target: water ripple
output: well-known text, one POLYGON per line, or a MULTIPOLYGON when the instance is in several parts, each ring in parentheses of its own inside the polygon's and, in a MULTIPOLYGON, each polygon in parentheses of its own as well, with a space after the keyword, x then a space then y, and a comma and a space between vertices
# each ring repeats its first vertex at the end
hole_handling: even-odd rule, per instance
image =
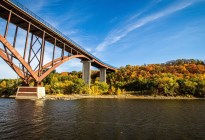
POLYGON ((87 99, 71 101, 34 101, 22 100, 0 99, 0 139, 205 139, 205 132, 204 134, 205 126, 205 102, 201 100, 192 100, 188 101, 176 100, 126 100, 104 99, 87 99))

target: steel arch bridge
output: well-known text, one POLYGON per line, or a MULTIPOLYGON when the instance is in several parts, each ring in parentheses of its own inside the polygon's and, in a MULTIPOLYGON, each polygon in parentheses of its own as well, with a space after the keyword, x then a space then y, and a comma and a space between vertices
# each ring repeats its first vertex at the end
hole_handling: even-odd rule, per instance
POLYGON ((6 21, 6 27, 1 27, 4 31, 3 35, 0 34, 0 42, 4 45, 0 50, 0 56, 18 75, 27 85, 32 79, 38 84, 50 73, 57 67, 71 59, 75 58, 79 58, 83 63, 83 78, 85 82, 89 84, 90 68, 91 65, 95 67, 100 69, 101 75, 101 81, 105 81, 106 77, 106 71, 115 71, 116 68, 103 62, 87 51, 75 42, 70 39, 52 26, 15 0, 0 0, 0 17, 6 21), (26 31, 25 41, 25 45, 23 46, 24 50, 22 55, 17 51, 16 46, 18 37, 19 28, 20 28, 26 31), (52 60, 46 64, 44 64, 44 58, 45 54, 46 42, 48 42, 54 46, 48 49, 52 49, 52 60), (13 36, 13 42, 8 42, 8 33, 10 25, 11 24, 15 25, 15 32, 13 36), (55 59, 56 51, 57 48, 61 50, 61 56, 55 59), (38 62, 37 66, 34 68, 30 65, 34 59, 38 62), (38 50, 34 51, 34 46, 37 42, 40 46, 38 50), (15 64, 14 59, 20 63, 21 63, 22 67, 19 67, 18 64, 15 64))

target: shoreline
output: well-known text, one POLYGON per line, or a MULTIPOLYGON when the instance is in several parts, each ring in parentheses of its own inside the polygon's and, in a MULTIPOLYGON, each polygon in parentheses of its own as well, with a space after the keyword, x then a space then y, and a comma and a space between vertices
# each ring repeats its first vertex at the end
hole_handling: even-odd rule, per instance
MULTIPOLYGON (((193 100, 200 99, 201 100, 205 99, 205 98, 202 98, 190 96, 189 97, 185 96, 162 96, 142 95, 122 94, 124 95, 95 95, 77 94, 67 94, 69 95, 63 94, 55 94, 51 95, 47 94, 46 95, 43 99, 38 99, 41 100, 69 100, 86 99, 138 99, 147 100, 145 99, 154 100, 193 100)), ((8 97, 0 97, 1 98, 11 98, 15 99, 15 95, 12 95, 8 97)))
POLYGON ((201 99, 205 99, 205 98, 190 97, 182 96, 175 96, 177 97, 169 96, 158 96, 142 95, 133 95, 129 94, 121 95, 85 95, 75 94, 65 95, 61 94, 59 94, 54 95, 46 95, 44 99, 47 100, 69 100, 86 99, 147 99, 154 100, 156 99, 165 100, 169 99, 168 100, 172 99, 170 100, 182 100, 182 99, 186 100, 201 99))

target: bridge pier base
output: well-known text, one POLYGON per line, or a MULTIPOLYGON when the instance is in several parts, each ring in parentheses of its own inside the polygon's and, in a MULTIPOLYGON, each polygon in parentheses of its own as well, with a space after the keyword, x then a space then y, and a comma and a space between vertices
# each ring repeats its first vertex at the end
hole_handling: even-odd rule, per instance
POLYGON ((35 87, 21 86, 23 87, 18 87, 17 93, 16 95, 16 99, 37 99, 44 98, 45 96, 45 87, 35 87))
POLYGON ((85 82, 86 84, 90 86, 91 78, 91 62, 93 61, 80 61, 83 63, 82 74, 82 78, 85 82))
POLYGON ((100 68, 100 82, 106 82, 106 68, 100 68))

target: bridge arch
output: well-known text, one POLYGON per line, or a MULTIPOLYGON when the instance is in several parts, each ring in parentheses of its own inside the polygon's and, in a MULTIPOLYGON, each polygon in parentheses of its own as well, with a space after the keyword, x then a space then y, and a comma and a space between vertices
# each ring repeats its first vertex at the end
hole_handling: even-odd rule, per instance
POLYGON ((16 72, 21 79, 28 84, 33 78, 36 82, 40 82, 48 75, 54 70, 61 65, 72 59, 77 58, 85 61, 89 61, 90 59, 84 55, 80 54, 73 55, 60 57, 51 61, 41 67, 42 71, 41 75, 38 75, 39 69, 37 70, 33 70, 31 66, 27 63, 17 51, 4 37, 0 35, 0 41, 5 48, 5 50, 0 48, 0 57, 16 72), (28 70, 31 75, 30 77, 26 77, 22 69, 13 63, 13 61, 11 61, 12 57, 13 57, 19 61, 22 65, 22 66, 28 70))
MULTIPOLYGON (((72 56, 67 56, 62 58, 62 57, 55 59, 54 61, 58 63, 55 63, 52 67, 52 62, 53 61, 49 62, 43 66, 43 69, 47 69, 47 70, 44 74, 39 77, 39 81, 41 81, 54 70, 61 65, 72 59, 77 58, 83 60, 89 61, 90 59, 87 57, 83 55, 70 55, 72 56)), ((36 73, 39 71, 35 71, 36 73)))

